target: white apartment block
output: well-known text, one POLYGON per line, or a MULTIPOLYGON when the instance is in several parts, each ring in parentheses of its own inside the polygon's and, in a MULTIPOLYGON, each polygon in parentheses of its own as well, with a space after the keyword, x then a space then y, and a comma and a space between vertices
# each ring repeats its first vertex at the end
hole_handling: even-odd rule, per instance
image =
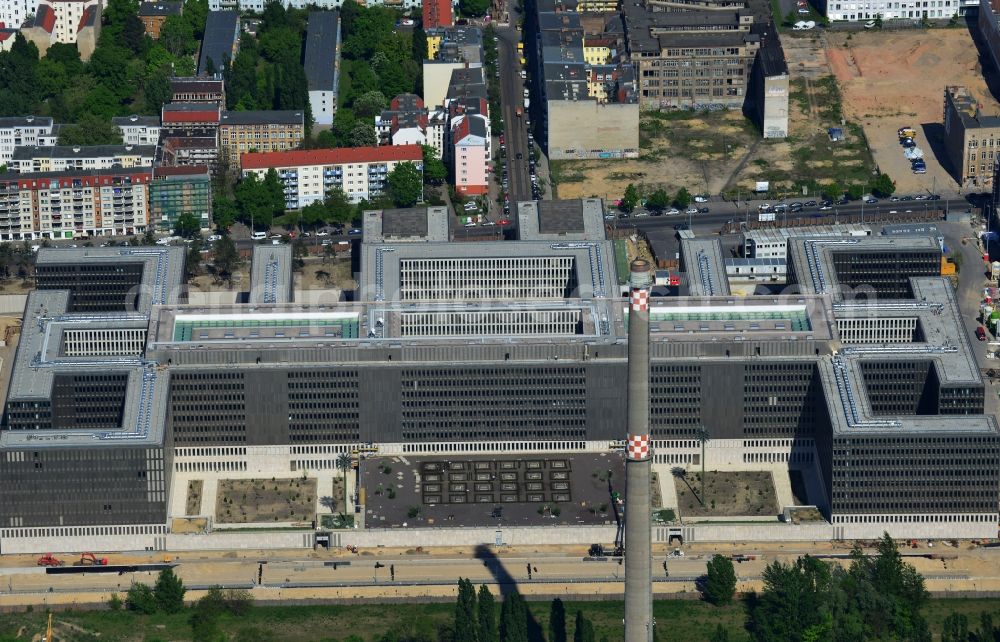
POLYGON ((9 173, 0 175, 0 241, 11 241, 46 238, 61 239, 94 236, 134 235, 144 233, 148 219, 148 185, 152 175, 151 167, 129 170, 108 170, 56 172, 27 175, 9 173))
POLYGON ((946 19, 964 12, 965 5, 961 5, 961 0, 883 0, 853 1, 827 0, 827 17, 832 21, 852 21, 869 20, 880 17, 884 20, 895 19, 920 19, 925 16, 930 19, 946 19))
POLYGON ((24 174, 73 170, 90 170, 152 166, 155 159, 156 146, 110 145, 96 145, 94 146, 70 146, 20 147, 15 150, 8 165, 8 170, 24 174))
POLYGON ((340 188, 353 203, 373 198, 383 192, 388 174, 400 163, 412 162, 422 171, 422 148, 416 144, 395 146, 367 147, 257 153, 246 153, 241 155, 242 177, 254 173, 262 180, 271 168, 277 171, 284 185, 286 208, 297 209, 324 199, 331 189, 340 188))
POLYGON ((54 145, 56 138, 53 134, 53 122, 51 117, 30 116, 10 117, 0 118, 0 165, 9 165, 15 149, 24 146, 41 146, 54 145))
POLYGON ((28 16, 34 14, 38 4, 38 0, 0 0, 0 20, 7 28, 16 28, 20 27, 28 16))
POLYGON ((144 116, 133 115, 125 117, 113 117, 112 121, 122 134, 122 140, 125 145, 157 145, 159 141, 161 128, 160 119, 155 116, 144 116))

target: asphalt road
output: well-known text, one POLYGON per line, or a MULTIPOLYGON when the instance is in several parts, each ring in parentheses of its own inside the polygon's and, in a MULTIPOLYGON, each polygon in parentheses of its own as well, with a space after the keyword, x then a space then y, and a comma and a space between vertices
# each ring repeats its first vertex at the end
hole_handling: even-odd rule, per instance
MULTIPOLYGON (((499 68, 501 79, 501 108, 504 121, 506 152, 506 163, 509 181, 509 193, 512 214, 514 203, 523 200, 531 200, 532 193, 528 167, 529 151, 525 121, 526 114, 519 118, 516 114, 516 110, 523 107, 523 82, 520 76, 521 68, 516 48, 520 38, 520 32, 514 27, 496 29, 499 37, 498 46, 499 68), (518 154, 522 155, 521 159, 516 158, 518 154)), ((516 16, 512 12, 511 22, 516 25, 516 16)))

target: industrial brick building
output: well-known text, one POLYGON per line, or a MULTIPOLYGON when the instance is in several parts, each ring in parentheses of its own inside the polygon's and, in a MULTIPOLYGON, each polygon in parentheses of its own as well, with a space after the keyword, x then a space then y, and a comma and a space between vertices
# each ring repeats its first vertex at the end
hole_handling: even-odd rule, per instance
MULTIPOLYGON (((287 249, 262 246, 255 251, 249 304, 186 305, 177 293, 183 249, 40 250, 39 289, 29 300, 0 439, 0 547, 11 553, 100 544, 102 550, 167 547, 171 494, 206 476, 293 476, 335 471, 337 455, 364 447, 388 455, 606 452, 620 446, 625 405, 627 323, 611 241, 603 239, 599 201, 518 204, 519 241, 450 243, 447 214, 434 207, 366 212, 356 301, 313 305, 293 302, 287 249)), ((852 239, 792 239, 788 260, 799 294, 731 297, 692 272, 722 270, 709 245, 686 244, 687 276, 710 286, 694 295, 650 300, 650 425, 655 467, 700 464, 699 429, 712 433, 706 453, 709 466, 740 470, 788 466, 816 480, 808 496, 825 518, 831 539, 871 538, 886 530, 896 537, 993 537, 996 533, 1000 495, 1000 429, 963 328, 951 286, 934 272, 941 251, 933 239, 869 237, 852 239)))
POLYGON ((221 114, 219 126, 221 160, 237 171, 240 155, 247 152, 259 152, 284 151, 299 148, 304 138, 304 115, 303 111, 286 110, 282 111, 226 111, 221 114))
POLYGON ((954 172, 954 177, 961 186, 982 188, 992 186, 994 160, 1000 157, 1000 116, 981 113, 980 103, 965 87, 955 86, 947 86, 944 94, 943 133, 944 145, 954 172))

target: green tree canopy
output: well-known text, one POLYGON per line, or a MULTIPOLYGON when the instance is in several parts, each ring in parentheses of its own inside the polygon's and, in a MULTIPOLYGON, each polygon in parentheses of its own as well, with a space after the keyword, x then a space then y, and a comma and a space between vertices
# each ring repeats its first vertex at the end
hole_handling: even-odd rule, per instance
POLYGON ((134 583, 130 588, 127 594, 125 604, 127 609, 143 614, 152 614, 156 612, 157 608, 157 602, 152 590, 149 586, 143 583, 134 583))
POLYGON ((201 227, 199 218, 190 212, 184 212, 175 220, 174 231, 176 234, 185 238, 193 238, 200 235, 200 231, 201 227))
POLYGON ((582 611, 577 611, 574 629, 574 642, 595 642, 596 636, 592 622, 586 618, 582 611))
POLYGON ((627 213, 631 213, 635 208, 639 201, 639 194, 638 190, 634 184, 629 183, 626 188, 620 203, 620 209, 627 213))
POLYGON ((478 626, 480 638, 480 642, 499 642, 499 635, 496 612, 496 604, 495 599, 487 586, 484 584, 479 587, 477 608, 478 626))
POLYGON ((367 92, 356 98, 353 104, 353 109, 356 117, 370 119, 379 114, 387 107, 389 103, 386 97, 381 91, 374 90, 367 92))
POLYGON ((359 121, 355 123, 349 137, 349 146, 354 147, 369 147, 377 145, 377 136, 373 122, 359 121))
POLYGON ((888 174, 881 173, 869 183, 869 188, 873 195, 879 198, 888 198, 895 192, 896 187, 894 182, 888 174))
POLYGON ((671 200, 670 195, 662 188, 660 188, 655 191, 647 198, 646 205, 649 208, 656 211, 662 211, 668 208, 671 200))
POLYGON ((548 642, 567 642, 567 630, 565 606, 560 598, 555 598, 552 602, 550 607, 549 628, 549 633, 548 642))
POLYGON ((734 597, 736 586, 736 576, 733 564, 729 558, 716 554, 707 562, 707 574, 704 585, 704 594, 707 601, 718 606, 730 603, 734 597))
POLYGON ((397 207, 411 207, 420 201, 422 197, 422 173, 411 161, 397 164, 387 177, 388 194, 397 207))
POLYGON ((227 280, 231 280, 232 274, 241 265, 242 260, 232 239, 228 235, 224 235, 214 243, 213 250, 213 264, 216 274, 220 279, 227 280))
POLYGON ((460 11, 463 16, 477 17, 484 16, 489 9, 490 5, 489 0, 460 0, 459 7, 460 11))
POLYGON ((78 124, 64 126, 59 133, 59 145, 87 145, 122 144, 121 131, 109 121, 90 115, 84 115, 78 124))
POLYGON ((686 188, 681 187, 674 197, 674 206, 680 209, 684 209, 688 207, 692 201, 692 197, 686 188))
POLYGON ((478 627, 478 620, 476 606, 476 594, 475 589, 470 580, 459 578, 458 593, 453 622, 453 642, 479 642, 478 627))
POLYGON ((236 222, 238 213, 236 205, 233 201, 217 193, 213 198, 212 216, 214 224, 218 230, 225 231, 236 222))
POLYGON ((167 613, 177 613, 184 609, 184 595, 186 590, 181 579, 174 573, 172 568, 167 568, 160 571, 159 575, 155 584, 153 591, 158 608, 167 613))
POLYGON ((505 597, 501 609, 499 631, 500 642, 528 642, 527 620, 528 616, 527 606, 523 598, 518 592, 514 591, 505 597))
POLYGON ((423 153, 423 171, 424 181, 429 184, 438 185, 442 184, 447 178, 447 169, 434 147, 427 145, 422 145, 423 153))

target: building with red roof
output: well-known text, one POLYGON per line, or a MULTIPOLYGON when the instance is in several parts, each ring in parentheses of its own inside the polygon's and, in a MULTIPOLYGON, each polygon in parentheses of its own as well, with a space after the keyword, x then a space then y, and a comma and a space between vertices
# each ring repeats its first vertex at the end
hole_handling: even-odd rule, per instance
POLYGON ((94 50, 101 30, 101 4, 99 0, 40 0, 33 22, 22 29, 22 34, 38 47, 40 54, 44 56, 50 46, 55 43, 75 44, 80 52, 81 60, 88 61, 94 50))
POLYGON ((447 27, 453 26, 454 24, 451 0, 422 0, 422 15, 423 29, 447 27))
POLYGON ((423 151, 420 145, 400 145, 396 146, 364 147, 286 151, 259 153, 245 153, 241 155, 242 176, 246 177, 252 173, 263 179, 270 169, 275 169, 284 183, 287 208, 296 209, 324 199, 329 190, 339 187, 353 203, 371 199, 382 194, 385 188, 387 175, 398 165, 405 162, 413 163, 422 172, 423 151))

